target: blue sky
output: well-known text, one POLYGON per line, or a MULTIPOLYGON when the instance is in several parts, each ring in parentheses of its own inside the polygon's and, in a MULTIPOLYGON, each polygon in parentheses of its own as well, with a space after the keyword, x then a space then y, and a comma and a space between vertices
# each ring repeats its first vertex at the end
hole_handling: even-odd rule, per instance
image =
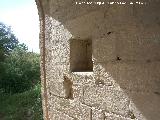
POLYGON ((16 36, 20 42, 21 43, 25 43, 28 47, 30 51, 39 52, 39 24, 38 11, 36 5, 35 0, 0 0, 0 22, 2 22, 10 26, 11 26, 13 32, 16 36))

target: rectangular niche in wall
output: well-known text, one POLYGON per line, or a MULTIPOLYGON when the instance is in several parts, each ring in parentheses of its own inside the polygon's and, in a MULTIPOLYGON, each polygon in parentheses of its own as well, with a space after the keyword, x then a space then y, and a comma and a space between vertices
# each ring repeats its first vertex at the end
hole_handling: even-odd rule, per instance
POLYGON ((88 39, 84 40, 78 39, 71 39, 70 42, 70 68, 72 72, 89 72, 93 71, 92 53, 92 40, 88 39))

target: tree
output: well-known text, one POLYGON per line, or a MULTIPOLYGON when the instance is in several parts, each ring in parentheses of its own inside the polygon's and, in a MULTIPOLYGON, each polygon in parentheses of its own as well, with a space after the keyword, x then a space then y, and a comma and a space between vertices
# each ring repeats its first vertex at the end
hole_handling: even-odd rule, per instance
POLYGON ((40 81, 40 73, 39 58, 39 54, 33 53, 34 52, 29 52, 27 51, 28 49, 26 45, 24 44, 20 44, 19 45, 18 40, 12 32, 10 27, 7 26, 0 22, 0 90, 1 90, 8 93, 14 93, 23 92, 30 89, 33 86, 40 81))
POLYGON ((6 56, 15 48, 18 43, 18 40, 14 34, 12 33, 11 28, 12 27, 9 27, 1 22, 0 23, 0 62, 4 60, 5 59, 5 55, 6 56))
POLYGON ((14 34, 12 33, 11 28, 7 26, 1 22, 0 23, 0 80, 3 78, 4 72, 5 67, 3 63, 7 55, 9 55, 10 51, 11 51, 15 48, 18 43, 18 41, 14 34))
POLYGON ((39 82, 40 78, 40 68, 39 64, 40 62, 39 58, 39 54, 34 53, 32 52, 28 52, 25 44, 20 44, 15 48, 13 50, 7 58, 6 58, 4 63, 5 67, 5 73, 3 79, 0 80, 0 88, 5 92, 10 93, 14 93, 23 92, 30 89, 32 87, 39 82))

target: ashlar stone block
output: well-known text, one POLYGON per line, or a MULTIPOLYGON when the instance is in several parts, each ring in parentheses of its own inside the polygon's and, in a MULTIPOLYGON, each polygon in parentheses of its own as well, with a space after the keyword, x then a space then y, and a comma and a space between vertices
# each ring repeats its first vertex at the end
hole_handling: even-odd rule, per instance
POLYGON ((81 103, 74 100, 66 99, 58 97, 52 96, 51 98, 50 96, 49 103, 51 111, 53 109, 54 109, 70 116, 74 118, 76 118, 80 120, 89 120, 91 116, 91 111, 90 107, 87 106, 81 103))
POLYGON ((84 91, 84 104, 94 107, 98 109, 99 109, 111 112, 122 115, 123 116, 128 116, 129 108, 129 99, 125 93, 123 91, 115 90, 112 88, 111 88, 104 86, 102 87, 101 85, 100 87, 96 86, 85 86, 84 91))

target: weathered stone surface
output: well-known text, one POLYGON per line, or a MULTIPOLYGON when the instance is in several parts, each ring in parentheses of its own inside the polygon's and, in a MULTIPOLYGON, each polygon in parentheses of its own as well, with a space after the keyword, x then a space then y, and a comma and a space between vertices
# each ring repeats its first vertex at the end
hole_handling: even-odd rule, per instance
POLYGON ((117 58, 116 53, 116 36, 111 30, 111 34, 110 32, 108 32, 109 35, 108 36, 104 38, 100 38, 93 40, 93 48, 96 48, 94 49, 93 50, 93 60, 97 62, 104 62, 116 60, 116 56, 117 58))
POLYGON ((160 60, 160 53, 158 52, 160 49, 159 39, 160 37, 159 35, 152 34, 148 37, 140 35, 142 36, 140 36, 135 34, 131 36, 126 35, 126 37, 124 34, 119 36, 118 41, 117 49, 118 49, 117 53, 121 58, 123 60, 133 60, 138 61, 155 60, 160 60))
POLYGON ((145 115, 144 117, 142 111, 140 111, 136 105, 135 103, 134 105, 134 103, 131 99, 129 107, 130 109, 130 111, 134 117, 135 116, 138 120, 146 120, 145 115))
MULTIPOLYGON (((105 33, 106 35, 106 29, 105 31, 104 25, 106 25, 103 18, 104 16, 104 10, 100 10, 99 9, 92 11, 85 14, 79 17, 77 17, 74 19, 68 21, 64 23, 67 29, 73 34, 75 38, 84 39, 89 38, 87 39, 92 39, 91 36, 94 36, 94 38, 99 38, 99 36, 105 37, 104 36, 105 33)), ((108 8, 107 6, 106 9, 108 8)))
POLYGON ((158 120, 160 117, 158 113, 160 112, 159 100, 160 90, 160 63, 160 44, 159 40, 160 28, 160 16, 159 12, 160 6, 158 0, 151 1, 147 0, 147 4, 136 4, 137 0, 133 0, 134 4, 131 5, 129 0, 126 1, 130 3, 123 5, 118 4, 108 5, 101 5, 91 4, 93 5, 80 4, 76 5, 75 2, 81 2, 83 1, 67 0, 36 0, 39 12, 40 20, 41 34, 40 32, 41 63, 42 92, 44 117, 45 120, 64 120, 71 120, 75 119, 80 120, 105 120, 128 120, 132 119, 147 120, 158 120), (90 40, 92 51, 90 48, 90 54, 86 54, 88 49, 82 49, 86 47, 80 47, 78 41, 76 44, 77 48, 70 41, 74 39, 81 41, 84 40, 90 40), (81 68, 87 67, 85 65, 82 67, 80 63, 81 59, 83 63, 88 60, 92 63, 93 61, 93 72, 90 68, 91 72, 84 72, 81 68), (71 53, 74 53, 74 67, 78 68, 78 72, 73 72, 72 65, 71 53))
POLYGON ((93 67, 94 71, 93 73, 95 84, 98 85, 103 85, 107 86, 112 87, 115 89, 120 90, 120 87, 118 83, 117 84, 118 74, 118 63, 116 62, 107 62, 105 63, 94 63, 94 69, 93 67))
POLYGON ((96 10, 102 7, 98 5, 91 7, 93 6, 84 5, 86 4, 82 5, 77 5, 76 2, 78 1, 72 0, 66 1, 50 0, 47 3, 48 8, 45 8, 45 12, 46 12, 51 16, 56 19, 57 19, 62 22, 70 21, 71 20, 76 18, 80 16, 82 16, 88 13, 96 10))
POLYGON ((75 118, 69 116, 59 111, 52 109, 52 110, 50 114, 50 119, 57 120, 75 120, 75 118))
POLYGON ((56 65, 54 64, 65 63, 69 63, 69 55, 70 51, 69 44, 69 40, 72 36, 72 34, 67 30, 69 29, 66 29, 64 25, 61 25, 61 23, 53 18, 51 17, 46 16, 46 23, 45 23, 47 27, 46 29, 45 38, 46 39, 45 43, 45 47, 49 49, 46 49, 46 62, 49 64, 56 65))
POLYGON ((69 76, 68 77, 72 82, 73 80, 73 98, 74 100, 83 101, 83 97, 84 87, 86 85, 94 85, 95 83, 94 79, 93 78, 93 72, 73 72, 69 74, 68 74, 69 76))
POLYGON ((87 85, 92 85, 96 82, 92 79, 95 79, 93 77, 94 73, 92 72, 73 72, 68 74, 69 78, 73 81, 74 84, 84 85, 82 86, 87 85))
POLYGON ((111 113, 105 113, 105 119, 103 120, 138 120, 135 118, 133 119, 125 117, 111 113))
POLYGON ((81 103, 74 100, 71 100, 57 97, 53 96, 51 96, 49 100, 50 110, 51 113, 53 108, 54 109, 62 112, 74 118, 76 118, 80 120, 89 120, 91 116, 90 112, 91 110, 89 107, 81 103))
POLYGON ((130 109, 138 119, 151 120, 159 120, 160 116, 160 106, 159 102, 160 100, 160 96, 159 92, 149 93, 151 92, 142 93, 144 92, 138 92, 140 93, 134 92, 129 92, 127 93, 128 95, 131 99, 132 100, 130 104, 130 109))
POLYGON ((65 97, 65 91, 63 83, 64 79, 65 73, 67 73, 67 65, 65 64, 60 64, 62 65, 58 65, 50 66, 46 67, 46 71, 47 69, 46 74, 47 75, 46 78, 48 87, 47 88, 51 94, 57 95, 63 97, 65 97), (51 68, 53 69, 50 69, 51 68))
POLYGON ((84 104, 86 104, 90 106, 96 107, 98 109, 104 110, 118 114, 120 114, 124 116, 128 116, 129 108, 129 98, 127 96, 123 91, 115 90, 112 88, 111 88, 104 86, 99 86, 99 87, 95 85, 96 86, 85 86, 84 91, 84 104))
POLYGON ((146 91, 146 92, 150 91, 154 92, 155 91, 160 92, 160 68, 160 63, 158 62, 140 62, 134 63, 136 62, 127 63, 127 62, 125 63, 121 62, 123 63, 119 63, 118 68, 119 69, 117 82, 120 86, 121 88, 134 91, 146 91))
POLYGON ((102 112, 102 110, 97 110, 99 109, 92 108, 92 120, 104 120, 105 118, 105 113, 102 112))

